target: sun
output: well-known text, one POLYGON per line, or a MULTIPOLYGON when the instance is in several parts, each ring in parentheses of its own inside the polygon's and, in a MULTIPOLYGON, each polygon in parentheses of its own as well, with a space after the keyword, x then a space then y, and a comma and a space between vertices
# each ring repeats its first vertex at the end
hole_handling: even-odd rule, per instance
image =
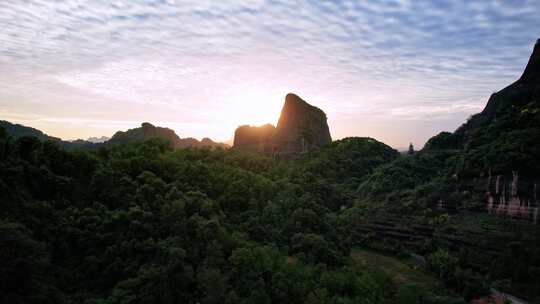
POLYGON ((229 108, 227 110, 231 123, 237 126, 249 124, 250 125, 257 126, 269 123, 276 125, 278 120, 285 95, 277 93, 271 93, 263 89, 250 87, 237 90, 236 90, 229 95, 227 104, 229 108))

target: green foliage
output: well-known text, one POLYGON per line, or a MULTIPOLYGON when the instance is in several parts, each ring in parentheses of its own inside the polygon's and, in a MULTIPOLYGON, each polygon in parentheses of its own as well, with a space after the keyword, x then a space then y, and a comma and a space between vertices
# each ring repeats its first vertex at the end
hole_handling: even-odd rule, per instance
POLYGON ((439 249, 428 257, 428 264, 432 271, 434 271, 438 276, 440 278, 444 280, 448 280, 455 270, 457 266, 458 261, 455 257, 451 256, 449 252, 443 249, 439 249))
POLYGON ((386 145, 371 138, 362 138, 350 137, 335 141, 318 153, 313 153, 305 157, 301 162, 301 167, 306 171, 326 180, 336 183, 346 184, 351 183, 355 186, 372 172, 377 167, 395 159, 400 155, 397 151, 386 145))
POLYGON ((456 153, 452 151, 438 151, 429 153, 421 152, 411 156, 402 156, 390 163, 379 166, 363 183, 359 185, 357 191, 360 201, 371 202, 382 202, 388 204, 388 207, 401 210, 409 208, 409 211, 420 208, 430 207, 442 197, 447 198, 444 192, 453 191, 453 189, 445 190, 446 180, 451 171, 449 167, 454 163, 456 153))
MULTIPOLYGON (((368 138, 349 138, 336 142, 319 152, 291 161, 278 161, 256 154, 220 149, 189 149, 173 150, 169 143, 160 139, 102 148, 94 151, 66 151, 56 142, 24 137, 14 139, 0 132, 0 232, 17 236, 15 242, 1 248, 17 248, 0 252, 5 261, 26 260, 28 267, 10 261, 0 273, 4 281, 18 273, 17 288, 9 285, 1 291, 4 298, 16 303, 203 303, 404 303, 418 300, 422 303, 460 303, 428 287, 417 295, 411 288, 393 284, 389 275, 372 267, 353 265, 350 258, 351 247, 360 243, 387 250, 404 250, 404 243, 388 238, 379 238, 379 242, 369 242, 375 235, 359 229, 371 221, 411 216, 406 225, 422 224, 445 227, 446 231, 456 231, 452 216, 435 212, 429 208, 441 198, 456 204, 475 199, 452 175, 464 162, 462 155, 452 150, 421 152, 411 156, 401 156, 388 146, 368 138)), ((456 260, 454 251, 438 252, 440 240, 434 238, 426 241, 421 252, 434 254, 428 258, 432 270, 451 287, 469 298, 485 288, 485 275, 466 264, 473 259, 465 253, 456 260)), ((491 275, 525 281, 535 277, 538 264, 535 246, 523 252, 523 263, 511 270, 504 267, 494 267, 491 275)), ((502 260, 503 266, 517 250, 511 246, 502 260)))
POLYGON ((461 149, 462 147, 459 137, 453 133, 447 132, 442 132, 429 139, 425 145, 423 151, 436 150, 461 149))
MULTIPOLYGON (((311 181, 325 175, 312 167, 300 174, 303 163, 278 162, 262 156, 234 151, 198 149, 172 150, 168 143, 158 139, 138 143, 102 148, 96 151, 65 151, 57 143, 28 137, 13 139, 1 133, 0 183, 1 219, 2 244, 0 253, 4 262, 0 279, 14 285, 3 285, 2 298, 11 303, 62 303, 261 303, 346 303, 350 302, 385 303, 391 296, 384 292, 390 286, 383 277, 348 265, 349 243, 340 236, 342 226, 326 196, 329 192, 340 197, 340 201, 350 205, 349 196, 339 196, 342 184, 312 186, 311 181)), ((388 158, 377 158, 374 151, 373 157, 362 165, 359 154, 352 159, 360 167, 366 165, 365 171, 355 173, 359 179, 388 158)), ((326 161, 341 162, 351 157, 337 155, 349 151, 338 144, 326 161)), ((372 144, 347 140, 344 145, 357 144, 363 149, 372 144)), ((346 171, 340 171, 340 164, 333 166, 340 178, 345 179, 346 171)))
POLYGON ((407 284, 399 286, 396 296, 396 302, 403 304, 413 304, 422 303, 422 299, 427 292, 422 285, 415 283, 411 283, 407 284))
POLYGON ((5 303, 63 303, 65 299, 61 295, 49 281, 54 278, 51 273, 48 273, 51 269, 45 246, 31 237, 31 232, 25 227, 19 224, 0 220, 0 261, 0 283, 0 302, 5 303))

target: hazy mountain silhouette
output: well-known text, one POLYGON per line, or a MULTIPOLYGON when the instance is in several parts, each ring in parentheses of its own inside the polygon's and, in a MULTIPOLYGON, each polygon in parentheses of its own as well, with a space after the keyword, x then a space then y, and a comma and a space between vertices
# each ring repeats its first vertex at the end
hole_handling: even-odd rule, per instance
POLYGON ((35 137, 41 140, 46 140, 61 141, 61 139, 56 137, 50 136, 37 129, 18 124, 15 124, 4 120, 0 120, 0 127, 3 127, 9 135, 15 138, 26 136, 30 136, 35 137))
POLYGON ((147 122, 142 123, 141 127, 130 129, 126 131, 118 131, 110 138, 103 136, 99 138, 92 137, 87 140, 78 139, 72 141, 68 141, 48 135, 37 129, 30 127, 11 123, 7 121, 0 120, 0 126, 6 130, 7 134, 15 138, 26 136, 36 137, 40 140, 50 140, 58 143, 65 148, 70 149, 80 148, 87 149, 96 149, 103 145, 111 145, 124 144, 148 140, 154 138, 158 138, 170 141, 174 148, 225 148, 229 147, 227 144, 215 142, 209 138, 204 138, 200 141, 194 138, 181 138, 171 129, 167 128, 157 127, 147 122))
POLYGON ((205 147, 212 148, 224 148, 229 147, 225 144, 215 142, 208 138, 205 138, 200 141, 194 138, 180 138, 172 129, 160 127, 157 127, 147 122, 143 122, 140 127, 131 129, 124 131, 119 131, 114 134, 111 139, 103 143, 106 145, 112 145, 123 144, 147 140, 154 138, 158 138, 166 140, 170 142, 174 148, 201 148, 205 147))
POLYGON ((92 143, 102 143, 109 140, 111 138, 106 136, 102 136, 100 137, 89 137, 89 138, 85 140, 92 143))

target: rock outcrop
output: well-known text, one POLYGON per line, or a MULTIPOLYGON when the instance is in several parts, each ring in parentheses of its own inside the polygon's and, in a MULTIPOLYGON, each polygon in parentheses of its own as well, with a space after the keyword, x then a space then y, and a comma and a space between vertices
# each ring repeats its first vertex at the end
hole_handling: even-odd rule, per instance
POLYGON ((279 158, 292 158, 301 154, 317 150, 326 145, 332 142, 327 121, 326 114, 320 109, 307 103, 295 94, 289 93, 285 98, 285 102, 276 128, 270 124, 257 127, 244 125, 237 128, 235 132, 233 148, 249 151, 259 152, 279 158))
POLYGON ((487 211, 493 214, 502 215, 529 220, 537 224, 538 220, 540 203, 539 201, 540 197, 540 179, 532 177, 520 177, 518 172, 514 171, 511 176, 507 175, 499 175, 493 176, 489 175, 487 182, 486 196, 487 200, 487 211))
MULTIPOLYGON (((536 221, 538 221, 540 169, 540 40, 538 40, 522 75, 514 83, 491 95, 483 111, 474 115, 453 133, 443 132, 429 140, 424 147, 424 151, 437 150, 453 150, 461 154, 461 161, 457 167, 455 177, 473 184, 479 175, 484 182, 487 178, 486 206, 489 213, 536 221)), ((475 187, 475 191, 481 190, 475 187)))
POLYGON ((540 107, 540 38, 536 43, 527 65, 521 77, 515 82, 503 89, 491 95, 486 106, 481 113, 472 116, 470 120, 455 131, 456 137, 460 139, 461 144, 464 145, 473 140, 478 129, 486 126, 509 114, 513 111, 537 111, 540 107))
POLYGON ((540 79, 540 39, 538 39, 533 50, 533 52, 531 56, 525 69, 523 74, 518 81, 519 82, 523 82, 534 81, 540 79))
POLYGON ((266 124, 262 126, 254 126, 244 125, 237 128, 234 135, 234 142, 233 147, 247 151, 257 152, 261 153, 270 154, 274 152, 274 143, 273 141, 276 129, 272 124, 266 124))
POLYGON ((277 125, 274 143, 277 148, 280 155, 286 157, 317 150, 326 145, 332 142, 327 121, 326 114, 320 109, 309 104, 296 95, 291 93, 286 96, 284 105, 277 125))

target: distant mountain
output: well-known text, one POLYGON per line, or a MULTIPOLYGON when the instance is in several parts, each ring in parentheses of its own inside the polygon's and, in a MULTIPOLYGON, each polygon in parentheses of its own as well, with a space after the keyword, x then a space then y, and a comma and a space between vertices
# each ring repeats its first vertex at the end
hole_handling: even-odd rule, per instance
POLYGON ((103 136, 98 138, 92 137, 87 140, 78 139, 73 141, 66 141, 56 137, 50 136, 37 129, 18 124, 14 124, 7 121, 0 120, 0 128, 4 128, 10 136, 16 138, 26 136, 30 136, 35 137, 41 140, 50 140, 58 142, 62 146, 67 149, 74 149, 78 148, 87 149, 96 149, 101 146, 123 144, 147 140, 153 138, 161 138, 170 141, 174 148, 188 148, 192 147, 197 148, 229 148, 227 144, 215 142, 208 138, 204 138, 200 141, 194 138, 181 138, 171 129, 153 126, 152 124, 145 122, 138 128, 130 129, 126 131, 117 131, 112 138, 103 136))
POLYGON ((320 109, 307 103, 295 94, 290 93, 285 96, 285 102, 276 128, 269 123, 259 127, 247 126, 240 126, 235 132, 234 147, 238 149, 256 151, 284 158, 290 158, 306 152, 316 151, 332 142, 327 121, 326 114, 320 109))
POLYGON ((102 143, 109 140, 111 138, 106 136, 102 136, 100 137, 89 137, 86 141, 93 143, 102 143))
POLYGON ((194 138, 180 138, 172 129, 160 127, 157 127, 147 122, 143 122, 139 128, 135 128, 124 131, 119 131, 114 134, 113 137, 104 143, 106 145, 114 145, 142 141, 154 138, 160 138, 171 142, 174 148, 201 148, 205 147, 210 148, 228 148, 226 144, 215 142, 208 138, 204 138, 201 142, 194 138))
POLYGON ((61 141, 60 138, 53 137, 48 135, 37 129, 25 126, 18 124, 11 123, 4 120, 0 120, 0 127, 4 128, 10 136, 15 138, 27 136, 32 136, 37 138, 41 140, 46 140, 61 141))
POLYGON ((59 138, 48 135, 37 129, 30 127, 1 120, 0 123, 0 128, 4 128, 9 136, 16 138, 28 136, 31 137, 35 137, 43 141, 49 140, 53 141, 58 142, 58 144, 67 149, 74 149, 78 148, 87 149, 92 149, 96 148, 95 144, 91 142, 82 140, 81 139, 73 141, 65 141, 59 138))

